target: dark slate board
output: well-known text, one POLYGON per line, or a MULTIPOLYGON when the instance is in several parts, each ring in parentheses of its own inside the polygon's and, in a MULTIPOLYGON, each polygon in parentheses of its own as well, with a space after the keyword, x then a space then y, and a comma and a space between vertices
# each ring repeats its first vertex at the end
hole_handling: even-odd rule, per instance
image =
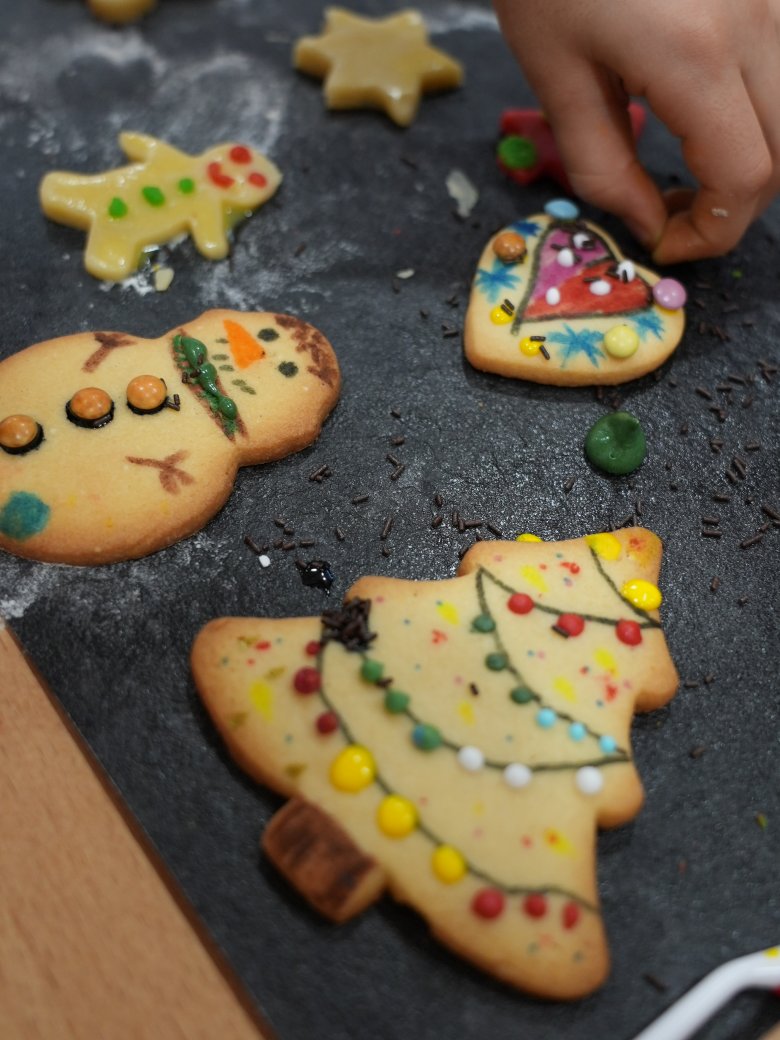
MULTIPOLYGON (((721 961, 780 941, 777 870, 780 814, 776 763, 780 529, 745 551, 738 544, 762 524, 761 503, 780 505, 778 386, 760 377, 757 360, 778 358, 777 208, 758 222, 735 254, 677 272, 693 288, 689 332, 659 381, 649 377, 617 392, 646 427, 649 457, 633 479, 609 479, 589 469, 582 452, 583 433, 607 409, 590 390, 560 390, 502 380, 472 371, 462 360, 459 338, 442 336, 442 323, 460 325, 475 261, 488 234, 510 219, 538 211, 555 190, 543 184, 521 192, 494 169, 493 150, 501 108, 532 101, 483 2, 423 4, 437 43, 466 63, 466 88, 425 102, 415 126, 401 132, 379 113, 326 114, 318 85, 290 70, 290 42, 320 27, 320 4, 274 0, 166 0, 140 27, 113 30, 94 23, 81 0, 0 0, 0 184, 4 290, 2 356, 36 341, 83 329, 117 329, 153 337, 213 305, 296 312, 329 335, 344 366, 344 397, 316 445, 278 464, 241 473, 229 503, 201 534, 143 561, 97 569, 56 567, 0 557, 0 606, 281 1039, 554 1037, 558 1040, 628 1039, 685 989, 721 961), (671 706, 634 724, 634 746, 648 801, 637 821, 599 839, 599 876, 615 970, 601 993, 574 1005, 543 1005, 485 978, 438 946, 417 916, 386 901, 347 927, 331 927, 312 914, 259 857, 258 834, 279 802, 247 781, 229 761, 196 699, 186 660, 198 628, 214 615, 320 613, 324 594, 301 584, 291 554, 276 552, 266 572, 242 543, 245 532, 264 542, 275 536, 272 517, 285 516, 334 566, 337 598, 366 571, 413 579, 449 576, 467 539, 448 525, 430 530, 435 490, 466 516, 485 516, 509 534, 523 529, 559 539, 620 524, 641 498, 642 521, 665 539, 664 610, 668 639, 685 684, 671 706), (165 295, 100 285, 82 271, 82 234, 48 223, 37 210, 36 183, 49 168, 97 170, 118 164, 117 131, 135 127, 195 152, 221 139, 245 139, 268 151, 287 178, 275 199, 240 229, 230 261, 209 265, 184 244, 173 253, 176 280, 165 295), (444 183, 453 167, 463 170, 481 190, 472 219, 457 220, 444 183), (389 481, 388 436, 403 432, 403 477, 389 481), (735 451, 748 459, 748 476, 732 488, 723 473, 735 451), (720 516, 723 538, 701 538, 701 514, 720 516), (707 387, 728 412, 722 423, 696 388, 707 387), (714 390, 731 372, 751 379, 728 394, 714 390), (385 559, 378 536, 389 515, 395 520, 385 559), (326 461, 334 476, 318 485, 307 476, 326 461), (700 322, 727 330, 728 339, 697 331, 700 322), (407 267, 416 274, 393 289, 393 274, 407 267), (712 503, 714 490, 732 491, 730 505, 712 503), (359 491, 371 494, 364 506, 349 503, 359 491)), ((754 992, 737 999, 702 1035, 709 1040, 754 1039, 780 1015, 773 997, 754 992)), ((653 174, 666 185, 682 172, 675 143, 652 120, 640 149, 653 174)), ((359 10, 382 15, 385 4, 361 0, 359 10)), ((631 245, 620 225, 604 221, 623 246, 631 245)))

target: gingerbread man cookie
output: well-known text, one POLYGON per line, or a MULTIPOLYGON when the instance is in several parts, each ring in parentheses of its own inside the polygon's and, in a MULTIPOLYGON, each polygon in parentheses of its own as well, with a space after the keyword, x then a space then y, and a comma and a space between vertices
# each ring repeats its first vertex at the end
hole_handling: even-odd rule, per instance
POLYGON ((360 912, 385 890, 423 915, 437 936, 458 953, 505 981, 545 997, 574 999, 602 983, 609 965, 595 874, 595 827, 620 825, 638 813, 643 791, 633 764, 629 732, 633 712, 655 709, 671 699, 679 683, 658 619, 661 542, 648 530, 633 528, 562 542, 482 542, 469 549, 455 579, 416 582, 374 577, 362 579, 350 590, 342 608, 327 611, 318 619, 222 618, 208 624, 193 645, 192 666, 198 690, 233 756, 252 776, 290 799, 265 830, 265 852, 316 908, 337 922, 360 912))
POLYGON ((635 379, 659 367, 676 348, 684 332, 686 294, 683 286, 623 257, 613 239, 593 223, 580 218, 577 206, 568 200, 556 200, 547 205, 545 213, 512 223, 491 237, 480 258, 469 301, 464 334, 465 357, 478 369, 536 382, 571 386, 620 383, 635 379))
POLYGON ((63 172, 48 173, 40 184, 40 203, 45 214, 54 221, 88 231, 84 265, 92 276, 117 282, 135 273, 145 250, 168 242, 180 234, 190 234, 200 254, 212 260, 222 259, 229 253, 229 231, 274 194, 281 181, 280 171, 269 159, 245 145, 232 143, 220 144, 195 157, 148 135, 124 131, 119 137, 121 148, 133 164, 94 175, 63 172))
POLYGON ((332 109, 381 108, 398 125, 407 126, 415 119, 423 93, 454 88, 462 82, 463 72, 458 62, 429 44, 425 24, 418 11, 408 10, 380 19, 359 16, 340 8, 326 8, 324 30, 320 36, 300 38, 294 49, 295 68, 325 80, 324 91, 327 107, 332 109))
POLYGON ((230 494, 238 467, 277 460, 312 443, 339 395, 340 375, 333 349, 321 332, 299 319, 282 314, 212 310, 157 339, 147 340, 117 332, 82 333, 40 343, 0 362, 0 547, 20 556, 63 563, 96 564, 143 556, 197 531, 219 510, 230 494))
POLYGON ((157 0, 88 0, 88 5, 91 11, 98 17, 113 23, 128 23, 136 20, 151 10, 156 6, 157 0))

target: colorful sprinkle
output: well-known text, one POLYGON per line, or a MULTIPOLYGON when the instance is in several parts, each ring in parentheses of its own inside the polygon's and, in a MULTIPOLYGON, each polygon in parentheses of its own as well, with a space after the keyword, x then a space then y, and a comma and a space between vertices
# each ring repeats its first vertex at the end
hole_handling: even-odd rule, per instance
POLYGON ((531 597, 524 593, 515 593, 509 599, 507 603, 508 608, 511 612, 522 615, 527 614, 534 608, 534 602, 531 597))
POLYGON ((485 762, 485 757, 482 751, 478 747, 467 745, 460 748, 457 754, 457 760, 460 766, 468 772, 476 773, 483 769, 485 762))
POLYGON ((406 711, 410 701, 409 695, 397 690, 390 690, 386 692, 384 699, 384 706, 387 712, 391 714, 400 714, 406 711))
POLYGON ((474 618, 472 622, 472 628, 476 631, 482 633, 488 633, 494 631, 496 627, 495 621, 493 619, 489 614, 481 614, 474 618))
POLYGON ((508 661, 506 654, 499 652, 492 652, 485 657, 485 664, 488 669, 492 671, 502 671, 507 667, 508 661))
POLYGON ((645 436, 638 419, 627 412, 613 412, 599 419, 590 429, 585 440, 585 451, 588 458, 594 466, 612 475, 624 475, 634 471, 643 463, 646 453, 646 443, 645 436))
POLYGON ((623 359, 630 357, 637 351, 640 342, 638 334, 634 328, 626 324, 619 324, 608 330, 604 337, 604 347, 607 353, 614 358, 623 359))
POLYGON ((590 766, 584 766, 577 770, 575 777, 575 782, 577 787, 583 794, 590 795, 594 795, 600 792, 603 787, 603 778, 600 772, 596 767, 590 766))
POLYGON ((515 703, 521 705, 529 703, 534 699, 534 693, 526 687, 520 686, 512 689, 510 693, 510 699, 515 703))
POLYGON ((583 632, 585 625, 585 621, 580 615, 573 613, 566 613, 559 616, 554 627, 555 630, 565 634, 568 637, 577 637, 583 632))
POLYGON ((671 278, 661 278, 653 287, 653 297, 656 303, 661 307, 668 310, 677 310, 681 308, 685 305, 687 298, 687 294, 683 285, 675 279, 671 278))
POLYGON ((348 793, 357 793, 373 783, 376 775, 376 767, 371 753, 365 748, 359 745, 350 745, 343 749, 333 762, 330 771, 330 780, 334 787, 341 791, 348 793))
POLYGON ((537 725, 544 729, 549 729, 553 727, 557 720, 557 714, 552 708, 543 708, 536 714, 536 721, 537 725))
POLYGON ((126 216, 128 212, 128 206, 120 197, 115 197, 111 199, 108 208, 108 213, 110 218, 115 219, 120 219, 126 216))
POLYGON ((552 200, 545 204, 544 209, 545 213, 554 218, 560 220, 576 220, 580 212, 578 206, 570 200, 561 198, 552 200))
POLYGON ((606 532, 587 535, 585 541, 595 554, 601 558, 610 562, 613 562, 621 558, 622 552, 622 545, 619 539, 612 533, 606 532))
POLYGON ((570 738, 576 742, 581 742, 585 737, 587 732, 585 726, 580 722, 574 722, 569 727, 568 733, 570 738))
POLYGON ((327 711, 320 714, 317 718, 315 724, 317 731, 323 735, 328 735, 333 733, 339 729, 339 720, 337 715, 331 711, 327 711))
POLYGON ((616 637, 623 643, 630 646, 636 646, 642 643, 642 633, 640 625, 635 621, 626 619, 622 619, 616 623, 616 637))
POLYGON ((607 735, 600 736, 599 743, 600 749, 606 754, 613 754, 616 750, 617 744, 614 738, 607 735))
POLYGON ((576 926, 581 917, 581 911, 579 906, 573 902, 569 902, 563 907, 562 914, 562 924, 565 929, 569 930, 576 926))
POLYGON ((547 912, 547 901, 545 896, 541 893, 531 893, 525 899, 523 903, 523 909, 526 914, 533 918, 540 918, 545 916, 547 912))
POLYGON ((532 770, 527 766, 520 763, 512 763, 503 770, 503 777, 504 781, 510 788, 519 789, 526 787, 530 782, 532 778, 532 770))
POLYGON ((484 919, 488 920, 497 918, 504 911, 505 901, 504 894, 499 890, 495 888, 485 888, 478 891, 473 898, 471 906, 474 914, 484 919))
POLYGON ((418 749, 426 751, 434 750, 442 745, 442 737, 440 731, 434 726, 427 724, 419 723, 413 729, 411 735, 411 739, 413 743, 418 749))
POLYGON ((296 692, 302 695, 309 695, 318 692, 321 687, 321 676, 317 669, 310 667, 301 667, 295 674, 293 678, 293 686, 296 692))
POLYGON ((157 186, 146 186, 141 189, 141 193, 147 203, 154 207, 161 207, 165 202, 165 195, 157 186))
POLYGON ((184 178, 180 179, 177 186, 179 191, 183 194, 187 195, 192 194, 195 190, 195 181, 191 178, 184 178))
POLYGON ((377 811, 377 823, 381 831, 388 837, 397 838, 405 837, 416 828, 418 820, 417 810, 411 801, 399 795, 388 795, 382 799, 377 811))
POLYGON ((657 586, 643 579, 634 579, 625 583, 621 589, 621 594, 627 601, 640 610, 647 611, 658 609, 662 602, 662 595, 657 586))
POLYGON ((461 853, 451 846, 447 845, 439 845, 433 852, 431 862, 433 872, 438 879, 447 884, 452 884, 461 880, 467 872, 467 864, 461 853))
POLYGON ((239 164, 248 164, 251 160, 251 152, 246 146, 240 145, 234 145, 229 152, 229 156, 232 161, 239 164))
POLYGON ((384 666, 381 662, 368 658, 362 662, 360 672, 361 678, 367 682, 375 684, 382 678, 384 670, 384 666))

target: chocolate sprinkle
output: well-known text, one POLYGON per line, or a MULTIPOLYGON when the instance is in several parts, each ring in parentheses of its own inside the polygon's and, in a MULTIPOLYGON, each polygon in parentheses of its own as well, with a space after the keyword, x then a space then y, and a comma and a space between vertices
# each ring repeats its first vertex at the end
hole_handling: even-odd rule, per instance
POLYGON ((371 604, 369 599, 354 598, 348 601, 340 608, 324 611, 321 617, 322 625, 322 633, 321 642, 324 644, 331 641, 341 643, 349 652, 361 652, 368 648, 377 635, 369 630, 369 619, 371 604))
POLYGON ((345 540, 345 535, 342 529, 338 527, 334 528, 334 533, 336 537, 340 542, 345 540))
POLYGON ((392 517, 388 517, 385 522, 380 535, 380 540, 384 541, 388 537, 391 532, 393 526, 394 518, 392 517))
POLYGON ((397 435, 390 438, 390 442, 391 446, 402 446, 405 442, 406 438, 402 435, 397 435))
POLYGON ((442 514, 438 514, 433 517, 431 524, 431 528, 436 529, 442 524, 443 518, 442 514))
POLYGON ((746 549, 762 541, 764 537, 764 533, 760 531, 740 542, 740 548, 746 549))
POLYGON ((712 592, 716 592, 720 586, 720 579, 718 576, 714 576, 711 581, 710 585, 710 589, 712 592))
POLYGON ((722 537, 723 532, 717 529, 711 528, 702 528, 701 533, 702 537, 718 538, 722 537))
POLYGON ((486 522, 486 526, 487 530, 491 533, 497 538, 503 538, 503 531, 491 523, 486 522))
POLYGON ((563 486, 563 491, 568 494, 573 488, 577 480, 577 476, 573 475, 567 479, 563 486))
POLYGON ((351 501, 353 505, 361 504, 369 500, 369 494, 362 494, 357 496, 353 497, 351 501))
POLYGON ((245 535, 244 540, 245 545, 256 555, 262 555, 263 551, 254 541, 249 535, 245 535))

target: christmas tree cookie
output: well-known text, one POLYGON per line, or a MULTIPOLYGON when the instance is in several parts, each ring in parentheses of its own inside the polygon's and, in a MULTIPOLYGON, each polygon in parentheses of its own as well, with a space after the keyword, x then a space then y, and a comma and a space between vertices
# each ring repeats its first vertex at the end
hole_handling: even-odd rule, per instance
POLYGON ((550 202, 545 213, 508 225, 490 239, 480 258, 468 305, 464 336, 465 356, 478 369, 537 382, 571 386, 620 383, 640 377, 661 365, 676 348, 684 332, 686 291, 675 279, 661 277, 621 255, 615 242, 595 224, 580 218, 577 207, 566 199, 550 202))
POLYGON ((279 170, 269 159, 244 144, 222 143, 195 157, 172 146, 144 134, 123 131, 119 136, 120 146, 132 164, 93 175, 57 171, 45 175, 39 190, 41 209, 51 220, 87 231, 85 265, 90 274, 103 280, 120 281, 136 272, 145 250, 165 244, 181 234, 190 234, 199 252, 210 260, 223 259, 229 252, 229 234, 233 227, 272 196, 282 179, 279 170))
POLYGON ((119 332, 85 332, 33 345, 0 363, 0 548, 36 560, 91 565, 142 556, 197 531, 221 508, 231 492, 238 467, 276 460, 313 442, 339 394, 340 376, 333 349, 322 333, 296 317, 214 309, 152 341, 119 332))
POLYGON ((313 619, 224 618, 213 621, 197 636, 191 662, 198 690, 235 759, 253 777, 290 799, 267 827, 262 841, 266 854, 316 908, 337 922, 363 911, 384 889, 422 914, 443 943, 496 977, 540 995, 562 999, 583 996, 603 982, 609 966, 595 872, 596 829, 629 821, 641 807, 642 788, 631 758, 630 729, 633 712, 655 709, 673 697, 678 681, 658 619, 661 543, 652 532, 637 528, 561 542, 483 542, 471 547, 454 579, 422 582, 365 577, 350 590, 343 606, 313 619))

